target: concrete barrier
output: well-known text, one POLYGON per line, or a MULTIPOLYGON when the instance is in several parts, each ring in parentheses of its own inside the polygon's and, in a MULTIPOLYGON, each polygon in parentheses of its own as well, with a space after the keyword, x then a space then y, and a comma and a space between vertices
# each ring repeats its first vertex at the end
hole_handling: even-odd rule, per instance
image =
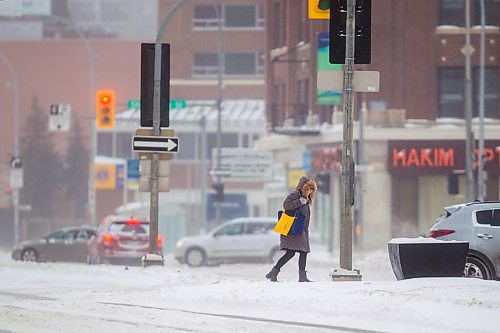
POLYGON ((398 280, 423 277, 461 277, 463 273, 466 259, 469 247, 469 243, 465 241, 441 241, 433 239, 419 237, 421 238, 405 238, 393 239, 388 243, 388 247, 391 265, 394 273, 398 280))

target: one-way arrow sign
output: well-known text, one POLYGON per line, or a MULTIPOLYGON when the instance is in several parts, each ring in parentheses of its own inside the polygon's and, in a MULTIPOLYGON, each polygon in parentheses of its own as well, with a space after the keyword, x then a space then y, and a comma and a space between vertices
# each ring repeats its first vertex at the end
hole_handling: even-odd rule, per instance
POLYGON ((149 152, 170 153, 177 153, 178 149, 179 139, 176 137, 152 136, 133 136, 133 151, 149 152))

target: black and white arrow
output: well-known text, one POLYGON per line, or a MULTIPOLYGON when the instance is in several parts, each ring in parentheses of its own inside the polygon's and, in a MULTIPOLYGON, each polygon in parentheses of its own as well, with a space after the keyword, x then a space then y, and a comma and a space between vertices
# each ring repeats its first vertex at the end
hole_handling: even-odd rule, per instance
POLYGON ((150 152, 165 152, 174 153, 178 152, 179 139, 176 137, 150 136, 133 136, 133 151, 150 152))

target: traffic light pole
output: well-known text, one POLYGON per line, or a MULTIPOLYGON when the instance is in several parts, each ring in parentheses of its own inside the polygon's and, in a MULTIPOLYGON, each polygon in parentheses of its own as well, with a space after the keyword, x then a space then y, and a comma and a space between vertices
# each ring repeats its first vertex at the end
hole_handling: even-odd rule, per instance
MULTIPOLYGON (((151 170, 151 175, 150 214, 150 223, 149 244, 148 253, 143 259, 143 267, 154 265, 163 265, 163 258, 156 255, 157 251, 158 225, 159 199, 159 166, 160 156, 158 152, 152 153, 151 170)), ((171 7, 162 21, 156 38, 155 47, 154 78, 153 107, 153 111, 152 132, 153 136, 160 136, 161 131, 160 122, 160 98, 161 76, 162 41, 165 29, 168 23, 174 14, 181 6, 185 4, 188 0, 177 0, 177 2, 171 7)))
POLYGON ((343 127, 342 163, 341 206, 340 245, 340 268, 334 268, 330 275, 333 280, 362 280, 358 270, 352 271, 352 239, 353 217, 352 207, 354 194, 354 177, 353 142, 353 107, 354 87, 353 85, 355 38, 354 32, 355 28, 355 10, 356 0, 347 0, 346 42, 346 49, 344 70, 343 109, 344 114, 343 127))

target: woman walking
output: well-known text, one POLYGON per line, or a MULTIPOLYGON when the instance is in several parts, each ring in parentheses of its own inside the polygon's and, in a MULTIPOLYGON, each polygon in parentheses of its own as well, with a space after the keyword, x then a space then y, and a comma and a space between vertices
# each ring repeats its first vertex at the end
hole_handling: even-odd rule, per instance
POLYGON ((318 186, 315 181, 306 177, 301 177, 295 190, 287 196, 283 204, 284 210, 296 210, 300 208, 300 212, 305 218, 304 232, 299 235, 290 234, 280 236, 280 248, 286 252, 277 262, 270 272, 265 277, 273 282, 277 282, 277 276, 283 266, 298 252, 299 254, 299 282, 312 282, 307 278, 306 269, 307 253, 310 253, 309 238, 310 207, 318 186))

